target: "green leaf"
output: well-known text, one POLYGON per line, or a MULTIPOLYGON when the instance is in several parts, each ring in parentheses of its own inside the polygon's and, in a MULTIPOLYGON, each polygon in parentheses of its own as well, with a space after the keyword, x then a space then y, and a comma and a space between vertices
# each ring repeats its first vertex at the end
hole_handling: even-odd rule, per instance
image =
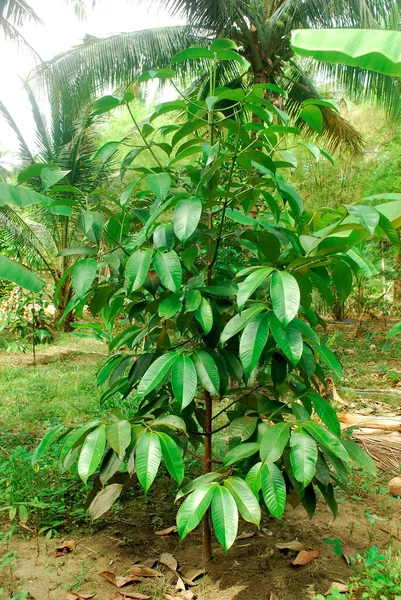
POLYGON ((389 338, 390 338, 401 333, 401 322, 392 327, 392 328, 389 332, 386 337, 389 338))
POLYGON ((260 454, 262 461, 272 463, 278 460, 281 456, 288 441, 290 433, 291 424, 286 422, 280 422, 268 428, 261 438, 260 447, 260 454))
POLYGON ((326 346, 322 344, 318 345, 312 343, 314 348, 320 357, 327 366, 330 367, 338 379, 342 378, 343 373, 341 365, 336 357, 332 351, 326 346))
POLYGON ((269 323, 271 331, 276 342, 279 347, 294 366, 298 363, 302 356, 303 350, 303 345, 302 336, 298 328, 294 325, 290 324, 285 328, 283 326, 274 314, 269 313, 269 323))
POLYGON ((72 273, 72 285, 74 290, 76 294, 79 298, 83 298, 90 288, 96 276, 97 272, 97 264, 96 259, 83 259, 77 262, 74 266, 72 273))
POLYGON ((259 503, 256 499, 254 494, 248 483, 239 477, 231 476, 224 481, 224 485, 230 492, 236 503, 238 510, 245 521, 253 523, 259 528, 261 516, 261 511, 259 503))
POLYGON ((153 241, 155 246, 159 251, 163 252, 170 251, 173 249, 175 241, 173 223, 168 223, 166 224, 162 224, 157 227, 153 233, 153 241))
POLYGON ((175 251, 171 251, 166 253, 156 253, 153 262, 155 270, 161 281, 164 286, 171 291, 176 292, 180 289, 182 282, 182 272, 180 260, 175 251))
POLYGON ((161 302, 158 309, 158 313, 160 317, 164 317, 168 319, 172 318, 176 313, 181 311, 182 307, 182 301, 179 294, 173 294, 161 302))
POLYGON ((162 454, 164 462, 168 471, 175 481, 179 484, 180 486, 184 477, 184 463, 180 449, 174 440, 168 435, 162 432, 158 432, 157 435, 159 436, 162 454))
POLYGON ((131 255, 128 260, 126 266, 126 275, 132 283, 132 290, 135 291, 141 287, 147 278, 153 255, 153 250, 147 250, 145 251, 138 251, 131 255))
POLYGON ((208 334, 211 330, 213 326, 213 315, 212 308, 209 301, 202 297, 200 305, 194 312, 195 317, 200 323, 205 334, 208 334))
POLYGON ((45 284, 45 283, 29 270, 16 262, 1 254, 0 255, 0 278, 4 279, 32 292, 38 292, 42 290, 45 284))
POLYGON ((376 476, 377 472, 376 464, 369 454, 354 441, 352 440, 343 440, 342 443, 346 450, 351 460, 371 475, 376 476))
POLYGON ((202 59, 213 59, 213 52, 207 49, 203 48, 199 46, 192 46, 175 54, 171 60, 171 65, 177 64, 177 63, 189 60, 202 59))
POLYGON ((317 446, 315 440, 307 433, 302 430, 302 428, 297 428, 292 434, 290 438, 291 451, 290 458, 293 473, 296 479, 305 487, 312 481, 316 470, 316 465, 318 454, 317 446))
POLYGON ((171 380, 174 396, 178 403, 180 404, 181 410, 191 403, 195 395, 197 386, 197 380, 196 369, 190 356, 186 355, 179 355, 176 359, 173 365, 171 375, 171 380))
POLYGON ((219 38, 215 40, 214 40, 210 46, 210 51, 212 52, 216 52, 217 50, 224 49, 232 49, 236 50, 237 48, 237 44, 233 41, 230 39, 223 38, 219 38))
POLYGON ((61 449, 60 455, 60 459, 62 463, 63 463, 67 455, 72 449, 76 447, 84 436, 89 430, 93 429, 99 425, 100 421, 96 419, 79 427, 75 429, 67 436, 65 441, 61 449))
POLYGON ((337 457, 345 463, 349 464, 349 457, 344 447, 338 438, 320 424, 311 421, 302 423, 302 427, 306 429, 309 434, 313 436, 318 443, 327 448, 337 457))
POLYGON ((209 483, 206 483, 196 488, 183 502, 177 514, 177 523, 178 533, 181 540, 185 538, 188 533, 197 527, 210 504, 217 484, 213 482, 209 483))
POLYGON ((197 290, 189 290, 185 292, 185 304, 186 308, 185 312, 192 312, 196 311, 199 307, 201 303, 202 299, 201 293, 197 290))
POLYGON ((70 169, 65 171, 58 169, 54 169, 46 167, 42 170, 40 175, 43 183, 43 189, 46 190, 55 185, 63 178, 70 173, 70 169))
POLYGON ((129 445, 131 441, 131 424, 126 420, 121 420, 107 424, 106 429, 106 438, 108 443, 113 450, 121 457, 124 453, 126 449, 129 445))
POLYGON ((300 302, 300 292, 298 284, 295 278, 287 272, 283 271, 274 271, 271 281, 270 289, 273 311, 281 323, 285 326, 291 322, 298 313, 300 302))
POLYGON ((178 429, 182 431, 186 432, 186 425, 184 420, 179 416, 170 414, 166 414, 158 417, 152 423, 152 427, 162 426, 163 427, 168 427, 174 429, 178 429))
POLYGON ((97 249, 88 247, 86 246, 78 246, 80 247, 76 247, 66 248, 57 253, 57 257, 65 256, 84 255, 89 255, 96 256, 97 254, 97 249))
POLYGON ((211 355, 203 350, 194 352, 193 359, 198 378, 201 385, 213 395, 217 395, 220 387, 220 376, 216 364, 211 355))
POLYGON ((167 353, 159 357, 152 363, 143 376, 137 388, 138 398, 141 398, 147 395, 164 381, 167 377, 174 363, 177 359, 177 354, 174 352, 167 352, 167 353))
POLYGON ((320 339, 317 333, 303 320, 297 317, 292 320, 291 325, 298 329, 305 337, 316 344, 320 345, 320 339))
POLYGON ((372 235, 373 235, 376 228, 379 223, 380 214, 374 207, 366 205, 348 205, 346 207, 349 214, 356 218, 359 223, 372 235))
POLYGON ((219 485, 215 485, 211 505, 211 512, 214 529, 217 539, 223 547, 226 554, 236 539, 238 527, 238 512, 236 503, 229 490, 225 487, 219 485))
POLYGON ((38 446, 35 450, 33 454, 31 463, 34 467, 45 454, 53 443, 58 439, 61 434, 65 429, 65 425, 58 425, 51 428, 46 434, 43 438, 38 446))
POLYGON ((224 459, 224 465, 227 466, 235 463, 248 457, 252 456, 258 452, 260 448, 260 443, 248 442, 246 443, 242 443, 236 446, 229 451, 226 455, 224 459))
POLYGON ((317 414, 323 422, 333 434, 340 438, 341 435, 341 429, 337 414, 334 408, 323 398, 316 393, 308 393, 307 396, 311 398, 315 410, 317 414))
POLYGON ((277 181, 278 190, 283 198, 287 201, 290 206, 292 215, 295 220, 298 220, 300 216, 303 211, 303 203, 302 199, 296 190, 289 184, 283 181, 277 181))
POLYGON ((159 435, 153 432, 145 432, 140 438, 136 447, 135 462, 138 479, 146 495, 157 474, 161 460, 161 447, 159 435))
POLYGON ((387 75, 401 77, 400 33, 396 31, 389 31, 377 29, 371 30, 351 28, 347 29, 308 29, 292 31, 291 45, 294 51, 304 57, 311 57, 323 62, 337 63, 374 71, 387 75))
POLYGON ((100 98, 94 102, 92 106, 93 110, 92 111, 92 115, 99 115, 110 111, 116 108, 121 105, 121 99, 111 95, 107 95, 101 98, 100 98))
POLYGON ((86 437, 81 450, 78 461, 78 473, 81 479, 86 483, 89 477, 96 471, 102 460, 106 444, 106 425, 101 424, 89 433, 86 437))
POLYGON ((161 203, 167 196, 170 190, 171 186, 171 176, 167 173, 159 173, 157 174, 151 174, 146 177, 146 183, 149 188, 155 195, 161 203))
POLYGON ((279 468, 273 463, 264 463, 261 468, 261 483, 263 498, 267 507, 271 514, 277 518, 281 519, 283 515, 286 503, 286 485, 282 474, 279 468))
POLYGON ((257 289, 267 278, 273 270, 272 268, 268 267, 266 268, 262 268, 255 271, 248 276, 240 286, 238 292, 237 296, 237 300, 238 308, 241 309, 245 304, 250 297, 257 289))
POLYGON ((211 472, 200 476, 195 479, 191 481, 180 490, 177 494, 175 500, 176 502, 183 497, 191 492, 198 487, 202 486, 202 485, 216 481, 220 481, 224 478, 224 474, 217 472, 211 472))
POLYGON ((245 481, 249 486, 252 492, 257 499, 259 499, 259 491, 261 488, 261 468, 263 463, 259 462, 254 465, 249 471, 246 476, 245 481))
POLYGON ((177 204, 174 215, 174 232, 178 239, 184 244, 191 236, 195 232, 202 214, 202 203, 199 197, 193 196, 194 197, 180 199, 177 204))
POLYGON ((300 116, 313 130, 319 133, 322 133, 324 124, 323 115, 321 111, 317 106, 313 105, 308 105, 303 107, 301 111, 300 116))
POLYGON ((331 274, 333 281, 338 293, 338 296, 341 301, 345 301, 352 291, 353 285, 353 278, 351 269, 348 264, 343 261, 336 261, 331 270, 331 274))
POLYGON ((228 431, 229 437, 238 438, 242 441, 246 440, 253 435, 257 426, 258 421, 258 417, 244 416, 233 420, 229 426, 228 431))
POLYGON ((226 325, 223 330, 220 341, 223 345, 227 341, 232 337, 238 333, 257 315, 266 308, 263 304, 259 304, 245 310, 240 314, 235 315, 226 325))

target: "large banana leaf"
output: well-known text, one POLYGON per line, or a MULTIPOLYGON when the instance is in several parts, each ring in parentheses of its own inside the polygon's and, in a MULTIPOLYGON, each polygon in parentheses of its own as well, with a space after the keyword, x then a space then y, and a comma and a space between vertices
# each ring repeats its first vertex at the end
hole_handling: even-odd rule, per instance
POLYGON ((296 30, 292 32, 291 43, 293 51, 304 57, 311 57, 322 62, 341 64, 353 67, 357 67, 391 76, 401 76, 401 32, 385 30, 350 29, 322 29, 296 30))

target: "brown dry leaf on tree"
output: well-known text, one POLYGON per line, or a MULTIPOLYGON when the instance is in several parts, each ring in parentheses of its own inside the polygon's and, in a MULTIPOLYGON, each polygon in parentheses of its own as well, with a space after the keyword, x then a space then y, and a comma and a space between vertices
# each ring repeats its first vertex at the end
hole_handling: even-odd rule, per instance
POLYGON ((301 550, 295 559, 291 564, 295 566, 304 566, 318 557, 320 553, 320 550, 313 550, 309 551, 305 550, 301 550))
POLYGON ((176 572, 177 570, 178 565, 177 561, 172 554, 168 553, 162 553, 158 562, 168 567, 171 571, 176 572))
POLYGON ((70 540, 68 541, 63 542, 56 548, 55 553, 55 557, 59 557, 71 552, 76 544, 75 540, 70 540))
POLYGON ((307 550, 307 545, 298 541, 299 540, 293 540, 295 541, 278 543, 277 542, 276 547, 280 550, 291 550, 298 551, 307 550))
POLYGON ((134 574, 130 574, 125 576, 116 576, 112 573, 107 571, 103 571, 98 574, 117 587, 120 588, 130 583, 139 582, 143 580, 134 574))
POLYGON ((152 568, 139 565, 134 565, 134 566, 129 569, 128 569, 127 573, 138 577, 162 577, 163 575, 162 573, 152 568))
POLYGON ((156 531, 155 534, 155 535, 162 536, 166 536, 177 532, 177 527, 175 526, 170 526, 170 527, 160 531, 156 531))

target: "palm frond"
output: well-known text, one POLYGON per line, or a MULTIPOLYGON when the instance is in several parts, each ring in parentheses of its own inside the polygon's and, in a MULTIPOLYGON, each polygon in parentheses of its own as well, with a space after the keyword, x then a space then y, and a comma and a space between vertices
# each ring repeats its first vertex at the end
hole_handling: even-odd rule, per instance
MULTIPOLYGON (((299 106, 302 101, 313 98, 320 98, 318 91, 311 80, 307 76, 305 72, 295 61, 291 61, 291 65, 287 72, 284 80, 287 84, 283 86, 288 94, 288 98, 285 104, 285 109, 295 120, 295 125, 299 128, 308 136, 316 137, 317 134, 299 117, 299 106)), ((363 139, 361 135, 348 121, 331 109, 323 107, 321 107, 324 121, 324 128, 321 137, 326 141, 328 148, 332 151, 339 149, 348 150, 355 154, 361 154, 364 148, 363 139)))
POLYGON ((0 0, 0 15, 5 19, 17 27, 20 27, 28 21, 33 21, 37 23, 42 23, 42 21, 31 6, 24 0, 0 0))
POLYGON ((47 126, 36 99, 29 85, 25 83, 25 88, 28 96, 35 125, 36 143, 42 162, 49 162, 49 163, 53 161, 53 153, 52 144, 48 133, 47 126))
POLYGON ((10 127, 14 132, 18 140, 19 144, 19 151, 21 162, 26 163, 34 162, 34 158, 29 148, 29 147, 15 121, 11 114, 6 107, 3 102, 0 101, 0 113, 4 118, 10 127))

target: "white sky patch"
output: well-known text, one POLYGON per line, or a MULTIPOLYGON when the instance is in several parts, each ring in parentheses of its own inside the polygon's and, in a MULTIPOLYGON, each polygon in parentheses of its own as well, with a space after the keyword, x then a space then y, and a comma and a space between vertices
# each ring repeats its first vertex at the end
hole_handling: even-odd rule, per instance
MULTIPOLYGON (((166 12, 154 7, 149 9, 145 0, 141 4, 136 0, 97 0, 96 6, 92 10, 92 0, 85 0, 88 7, 86 21, 81 21, 75 17, 73 8, 67 5, 66 0, 27 0, 44 23, 43 25, 31 23, 26 24, 20 31, 37 52, 43 60, 47 60, 81 42, 85 34, 102 37, 119 33, 180 24, 184 22, 177 17, 172 17, 166 12)), ((4 39, 0 32, 0 98, 12 115, 30 146, 34 144, 34 132, 30 110, 30 106, 23 88, 22 81, 36 65, 32 55, 18 48, 16 43, 4 39)), ((8 151, 13 154, 18 147, 15 135, 1 116, 0 119, 0 152, 8 151)))

